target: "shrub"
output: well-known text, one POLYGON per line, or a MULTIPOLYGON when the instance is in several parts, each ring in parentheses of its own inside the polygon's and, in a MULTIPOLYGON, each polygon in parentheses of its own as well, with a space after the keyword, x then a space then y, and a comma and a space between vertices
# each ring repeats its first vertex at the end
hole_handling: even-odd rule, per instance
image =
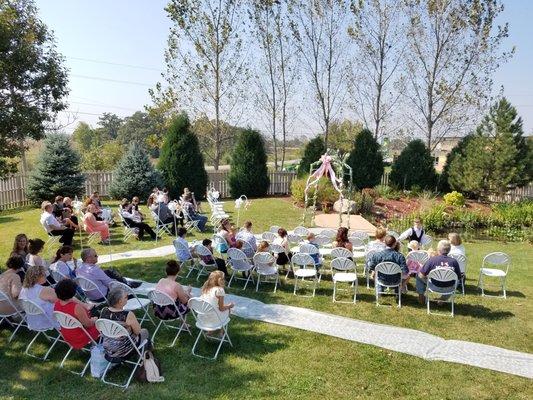
POLYGON ((358 214, 369 214, 372 210, 372 208, 374 204, 374 198, 367 193, 363 191, 364 192, 358 192, 354 194, 353 201, 354 199, 356 205, 356 209, 355 213, 358 214))
POLYGON ((208 179, 204 166, 204 161, 201 153, 197 136, 192 132, 188 118, 186 114, 181 114, 173 119, 164 140, 160 155, 159 164, 159 168, 172 198, 178 198, 181 194, 184 188, 187 187, 196 194, 196 198, 200 199, 205 196, 208 179))
POLYGON ((378 199, 380 197, 378 191, 373 188, 366 188, 362 190, 362 193, 367 195, 368 196, 369 196, 374 200, 378 199))
POLYGON ((81 160, 79 154, 71 147, 69 136, 62 134, 52 134, 47 136, 44 142, 44 147, 37 161, 36 167, 29 177, 26 193, 27 197, 33 202, 38 203, 45 200, 51 201, 57 195, 74 197, 83 193, 85 178, 81 172, 80 163, 81 160))
POLYGON ((302 177, 307 174, 309 174, 310 165, 315 162, 320 160, 319 159, 326 151, 324 140, 319 136, 311 140, 307 143, 304 150, 304 154, 299 164, 298 169, 298 177, 302 177))
POLYGON ((379 185, 374 188, 379 198, 394 200, 397 200, 401 198, 401 193, 395 189, 390 186, 383 185, 379 185))
POLYGON ((422 141, 417 139, 410 142, 393 163, 390 175, 390 181, 395 187, 407 190, 412 189, 415 185, 422 189, 434 189, 437 177, 433 164, 433 159, 429 150, 422 141))
MULTIPOLYGON (((321 178, 318 184, 317 205, 324 203, 333 203, 338 200, 339 194, 332 185, 330 180, 326 178, 321 178)), ((305 185, 306 187, 307 176, 300 179, 294 179, 291 184, 291 195, 294 202, 300 206, 304 206, 305 196, 305 185)), ((311 206, 314 193, 314 187, 311 187, 308 192, 308 202, 307 206, 311 206)))
POLYGON ((372 188, 380 183, 384 168, 383 157, 381 153, 379 144, 368 129, 364 129, 356 135, 353 147, 347 160, 347 164, 352 168, 352 181, 355 186, 360 189, 367 188, 372 188))
POLYGON ((445 194, 443 198, 445 203, 446 204, 451 206, 460 207, 464 206, 465 202, 465 200, 464 196, 460 193, 456 191, 454 191, 449 193, 445 194))
POLYGON ((144 145, 138 142, 134 142, 129 146, 128 150, 120 160, 114 172, 114 178, 110 186, 110 194, 114 199, 130 198, 134 196, 138 196, 142 199, 146 199, 149 195, 153 187, 161 185, 161 178, 158 172, 153 168, 144 145))
POLYGON ((236 198, 243 194, 249 197, 260 197, 266 195, 270 182, 266 163, 267 159, 263 139, 257 131, 248 129, 241 132, 238 136, 231 159, 231 168, 229 176, 229 186, 232 197, 236 198))

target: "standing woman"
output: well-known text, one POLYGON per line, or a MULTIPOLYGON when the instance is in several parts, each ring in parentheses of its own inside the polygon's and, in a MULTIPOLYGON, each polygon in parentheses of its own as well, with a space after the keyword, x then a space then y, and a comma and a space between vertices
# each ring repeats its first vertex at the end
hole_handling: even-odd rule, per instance
POLYGON ((21 257, 25 260, 29 252, 28 249, 28 239, 26 235, 24 234, 18 234, 15 238, 13 249, 10 256, 14 256, 17 255, 21 257))

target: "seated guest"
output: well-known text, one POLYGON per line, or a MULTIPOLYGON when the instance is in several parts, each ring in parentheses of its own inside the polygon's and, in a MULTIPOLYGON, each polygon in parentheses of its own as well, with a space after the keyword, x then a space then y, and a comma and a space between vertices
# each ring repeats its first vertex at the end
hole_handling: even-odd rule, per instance
POLYGON ((276 261, 277 265, 285 265, 289 263, 292 257, 290 250, 288 239, 288 234, 285 228, 278 228, 278 238, 274 239, 273 244, 281 245, 285 250, 285 252, 276 254, 276 261))
POLYGON ((26 235, 24 234, 19 234, 17 235, 16 235, 12 251, 10 255, 11 256, 17 255, 21 257, 24 261, 26 259, 28 252, 28 239, 26 235))
POLYGON ((207 216, 204 216, 198 213, 192 202, 192 197, 187 195, 181 203, 182 208, 192 221, 198 221, 198 227, 201 232, 205 232, 205 227, 208 219, 207 216))
POLYGON ((180 227, 177 231, 177 238, 173 242, 175 249, 177 258, 179 262, 183 262, 189 260, 191 257, 191 249, 185 237, 187 233, 187 229, 180 227), (183 246, 176 246, 176 243, 179 243, 183 246), (189 251, 184 250, 188 247, 189 251))
POLYGON ((462 242, 460 235, 457 233, 450 233, 448 236, 448 240, 450 241, 451 247, 449 254, 450 253, 456 254, 460 254, 466 256, 465 248, 462 242))
MULTIPOLYGON (((319 246, 315 241, 316 237, 314 233, 310 232, 309 232, 307 236, 306 242, 309 244, 313 245, 317 250, 319 250, 319 246)), ((316 266, 321 266, 322 264, 320 257, 320 253, 318 251, 317 253, 311 254, 311 256, 316 266)))
MULTIPOLYGON (((405 282, 409 276, 409 272, 405 257, 397 249, 397 245, 398 243, 394 237, 390 235, 386 235, 384 241, 387 248, 379 252, 373 254, 369 259, 367 265, 373 276, 375 268, 379 263, 386 262, 393 262, 400 266, 402 273, 402 279, 401 288, 403 293, 406 293, 405 282)), ((391 279, 391 282, 396 279, 387 277, 380 277, 380 280, 386 284, 391 279)))
POLYGON ((264 240, 262 240, 257 247, 257 252, 269 252, 269 247, 270 247, 268 242, 264 240))
POLYGON ((159 220, 163 224, 171 224, 170 231, 171 229, 172 234, 175 234, 176 228, 176 222, 177 218, 174 214, 168 207, 166 203, 162 201, 158 202, 154 202, 149 200, 150 207, 149 205, 150 210, 154 212, 159 220))
POLYGON ((221 253, 227 253, 228 247, 235 247, 236 240, 233 227, 228 219, 223 219, 220 224, 219 231, 218 229, 217 235, 225 239, 227 246, 224 244, 219 244, 217 250, 221 253))
MULTIPOLYGON (((58 272, 62 275, 71 279, 75 279, 76 276, 75 271, 75 266, 73 269, 68 263, 73 260, 73 247, 65 245, 58 249, 51 265, 50 264, 50 269, 58 272)), ((76 265, 75 260, 74 261, 74 265, 76 265)))
POLYGON ((42 308, 45 314, 33 315, 26 315, 26 320, 29 328, 33 330, 44 330, 48 329, 59 328, 59 325, 53 316, 53 308, 54 304, 57 300, 54 290, 50 287, 44 286, 47 281, 46 276, 46 269, 42 266, 31 266, 27 270, 20 294, 18 299, 30 300, 42 308))
POLYGON ((375 234, 375 240, 370 241, 367 245, 366 248, 366 252, 371 251, 380 251, 385 249, 384 239, 387 233, 386 229, 380 227, 376 229, 375 234))
POLYGON ((88 209, 90 205, 94 205, 95 206, 94 213, 96 220, 101 221, 103 220, 102 215, 102 209, 95 204, 92 198, 93 197, 88 197, 85 201, 83 206, 82 209, 83 212, 87 212, 88 209))
POLYGON ((75 298, 77 286, 73 280, 69 279, 64 279, 57 283, 54 289, 57 299, 54 305, 54 311, 62 312, 78 320, 82 325, 87 333, 80 328, 68 329, 60 328, 61 334, 66 342, 75 349, 81 349, 91 342, 91 338, 96 341, 99 337, 99 332, 96 328, 95 321, 99 318, 90 316, 90 311, 94 306, 81 302, 75 298), (89 333, 90 339, 87 335, 89 333))
POLYGON ((98 265, 96 265, 98 256, 95 250, 91 248, 84 248, 81 253, 82 264, 76 271, 76 276, 85 278, 91 280, 97 286, 98 290, 96 289, 85 292, 87 298, 95 302, 102 302, 106 299, 102 297, 107 295, 109 288, 109 284, 114 280, 127 284, 132 287, 139 287, 139 282, 129 283, 121 276, 116 271, 108 269, 103 271, 98 265))
POLYGON ((257 252, 257 241, 253 233, 252 232, 252 222, 247 220, 244 224, 242 230, 237 233, 236 238, 245 242, 248 243, 255 253, 256 250, 257 252))
MULTIPOLYGON (((149 333, 147 329, 142 328, 134 313, 130 311, 123 310, 128 300, 128 293, 121 288, 115 287, 107 294, 109 307, 103 308, 100 318, 117 322, 125 327, 134 343, 138 345, 149 338, 149 333)), ((107 357, 113 359, 122 359, 127 357, 134 349, 133 345, 128 337, 110 338, 104 336, 103 341, 104 350, 107 357)))
POLYGON ((101 201, 99 197, 99 192, 95 191, 90 197, 91 201, 92 199, 92 204, 94 204, 98 209, 102 209, 102 205, 101 201))
POLYGON ((176 308, 180 315, 184 315, 190 311, 187 304, 191 296, 192 289, 190 286, 185 289, 176 281, 180 268, 179 264, 174 260, 168 260, 166 267, 166 278, 161 278, 157 284, 155 289, 168 295, 175 303, 177 307, 162 306, 154 305, 154 314, 161 319, 175 319, 179 317, 176 313, 176 308))
POLYGON ((131 208, 127 199, 123 199, 121 206, 121 213, 123 218, 125 222, 129 227, 138 229, 138 234, 137 236, 139 240, 143 239, 145 230, 151 237, 153 241, 156 239, 156 234, 149 225, 145 223, 140 220, 138 214, 136 215, 132 207, 131 208))
MULTIPOLYGON (((226 263, 223 259, 219 258, 214 258, 210 256, 200 256, 200 257, 205 264, 209 264, 216 263, 218 271, 222 271, 227 277, 228 273, 226 263)), ((213 254, 212 242, 211 240, 206 238, 202 241, 202 245, 209 249, 213 254)))
POLYGON ((95 204, 91 204, 87 207, 87 211, 83 218, 84 225, 86 233, 99 233, 103 244, 109 244, 109 227, 107 223, 103 221, 98 221, 96 218, 97 210, 95 204))
POLYGON ((333 243, 333 247, 340 247, 345 248, 350 251, 353 251, 353 246, 351 242, 349 241, 348 236, 348 229, 345 227, 339 227, 337 233, 336 239, 333 243))
POLYGON ((413 240, 409 242, 407 246, 409 252, 410 251, 418 251, 420 250, 420 246, 418 242, 415 240, 413 240))
POLYGON ((68 210, 70 211, 70 217, 67 217, 76 225, 78 225, 78 220, 76 215, 73 214, 75 214, 75 210, 73 208, 72 203, 72 199, 69 197, 65 197, 63 200, 63 210, 64 210, 63 214, 63 218, 65 218, 65 211, 68 210))
POLYGON ((0 301, 0 315, 8 315, 22 310, 18 302, 19 295, 22 287, 22 281, 19 272, 23 269, 24 261, 19 255, 13 255, 7 260, 6 264, 7 270, 0 274, 0 291, 4 293, 10 299, 13 304, 13 306, 6 301, 0 301))
MULTIPOLYGON (((225 304, 224 300, 225 294, 225 279, 224 274, 220 271, 215 271, 210 273, 208 278, 202 287, 201 293, 201 299, 207 301, 213 308, 216 314, 204 314, 198 316, 199 321, 205 326, 209 326, 220 325, 220 322, 225 322, 229 317, 230 310, 234 307, 234 303, 225 304)), ((210 332, 210 334, 217 334, 221 336, 223 334, 221 330, 218 332, 210 332)))
POLYGON ((59 220, 61 220, 63 216, 63 208, 64 210, 63 197, 61 196, 56 196, 54 201, 53 206, 52 214, 59 220))
POLYGON ((26 263, 30 266, 42 266, 48 268, 45 262, 38 254, 43 250, 45 243, 42 239, 30 239, 28 247, 28 254, 26 258, 26 263))
POLYGON ((74 230, 78 230, 79 229, 78 222, 76 217, 72 215, 72 211, 68 208, 64 208, 63 211, 62 223, 67 227, 74 230))
MULTIPOLYGON (((425 301, 425 294, 427 283, 427 275, 433 270, 437 268, 450 268, 455 272, 459 281, 462 275, 458 262, 453 258, 448 256, 451 248, 451 243, 447 240, 440 240, 437 246, 438 255, 431 257, 425 264, 418 274, 416 282, 416 289, 419 296, 419 302, 424 305, 425 301)), ((440 283, 435 283, 435 286, 444 287, 451 287, 451 282, 447 284, 438 282, 440 283)))
POLYGON ((75 231, 71 229, 60 223, 52 213, 52 204, 46 201, 41 204, 42 214, 40 220, 41 225, 44 227, 49 235, 58 236, 62 237, 58 240, 62 243, 68 245, 72 245, 72 241, 75 231))
POLYGON ((427 235, 426 235, 422 225, 422 221, 419 217, 414 220, 414 225, 410 228, 401 233, 398 239, 399 241, 408 240, 410 241, 415 240, 422 246, 426 244, 427 240, 427 235))

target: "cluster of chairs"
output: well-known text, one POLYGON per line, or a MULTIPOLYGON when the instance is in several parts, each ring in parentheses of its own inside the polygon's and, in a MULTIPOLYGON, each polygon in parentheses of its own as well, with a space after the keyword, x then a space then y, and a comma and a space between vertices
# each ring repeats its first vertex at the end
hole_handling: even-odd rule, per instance
POLYGON ((229 218, 229 216, 224 209, 224 203, 219 200, 219 192, 211 188, 207 193, 206 199, 210 207, 211 212, 209 220, 210 220, 211 224, 214 228, 214 231, 219 226, 221 221, 225 219, 229 218))
MULTIPOLYGON (((151 338, 152 343, 156 342, 156 337, 162 328, 178 331, 168 347, 174 347, 182 331, 192 335, 191 326, 187 324, 185 315, 180 314, 174 301, 168 295, 153 288, 143 289, 133 289, 123 283, 115 281, 111 285, 118 286, 128 293, 129 299, 124 308, 125 311, 139 312, 141 325, 145 323, 151 323, 155 328, 151 338), (176 318, 172 319, 159 319, 150 315, 149 311, 152 304, 163 306, 174 307, 176 318)), ((55 326, 56 321, 61 328, 31 329, 35 334, 26 347, 24 354, 44 361, 48 359, 53 350, 58 343, 62 343, 68 346, 68 350, 58 366, 63 369, 68 358, 75 349, 62 337, 61 330, 81 329, 88 339, 88 344, 83 348, 76 351, 87 354, 87 360, 82 369, 77 371, 73 370, 68 371, 83 377, 90 365, 90 351, 97 343, 77 319, 65 313, 54 311, 53 315, 54 321, 49 321, 51 326, 55 326), (39 356, 31 350, 39 337, 43 337, 49 342, 44 356, 39 356)), ((196 321, 196 326, 199 331, 191 351, 193 355, 204 358, 216 359, 224 342, 233 346, 228 332, 229 318, 222 320, 215 311, 212 305, 200 298, 191 298, 188 304, 196 321), (213 340, 220 342, 213 357, 200 354, 197 350, 201 338, 207 339, 207 333, 219 329, 224 333, 221 337, 208 337, 213 340), (207 323, 198 316, 206 315, 217 316, 211 323, 207 323)), ((100 340, 104 337, 115 339, 120 338, 126 338, 131 342, 133 351, 127 358, 109 360, 101 378, 102 382, 119 387, 126 388, 130 385, 137 369, 143 362, 148 340, 139 343, 135 343, 124 326, 117 322, 105 319, 99 319, 94 323, 100 334, 100 340), (131 370, 124 383, 118 383, 108 380, 107 376, 112 366, 118 364, 126 364, 130 366, 131 370)), ((5 321, 13 326, 14 330, 8 340, 10 343, 21 328, 29 329, 27 322, 27 316, 43 316, 50 319, 41 306, 30 300, 20 300, 22 310, 16 307, 8 296, 0 290, 0 302, 7 302, 15 311, 9 314, 0 314, 0 323, 5 321), (17 322, 12 322, 14 317, 17 322)), ((99 289, 92 280, 82 277, 74 279, 84 293, 99 289)), ((92 302, 83 295, 76 295, 81 299, 96 306, 108 304, 106 296, 101 292, 103 302, 92 302)), ((67 277, 52 269, 53 278, 58 281, 67 277)))

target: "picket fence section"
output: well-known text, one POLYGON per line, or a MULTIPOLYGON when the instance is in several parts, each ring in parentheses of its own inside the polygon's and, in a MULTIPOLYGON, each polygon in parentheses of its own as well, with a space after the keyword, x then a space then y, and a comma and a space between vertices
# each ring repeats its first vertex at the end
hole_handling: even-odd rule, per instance
MULTIPOLYGON (((11 209, 29 205, 32 203, 26 198, 25 192, 27 181, 27 176, 20 174, 16 174, 0 181, 0 210, 11 209)), ((113 173, 103 171, 85 172, 86 177, 84 194, 87 195, 97 191, 103 196, 109 196, 109 190, 113 177, 113 173)), ((267 195, 289 195, 292 181, 296 176, 295 172, 269 171, 270 184, 267 195)), ((208 188, 213 188, 220 192, 221 198, 230 198, 229 183, 229 171, 208 171, 208 188)), ((492 196, 490 200, 496 202, 514 202, 526 199, 533 198, 533 182, 524 187, 515 189, 501 196, 492 196)), ((389 182, 389 174, 387 171, 382 177, 381 184, 386 186, 389 182)))

